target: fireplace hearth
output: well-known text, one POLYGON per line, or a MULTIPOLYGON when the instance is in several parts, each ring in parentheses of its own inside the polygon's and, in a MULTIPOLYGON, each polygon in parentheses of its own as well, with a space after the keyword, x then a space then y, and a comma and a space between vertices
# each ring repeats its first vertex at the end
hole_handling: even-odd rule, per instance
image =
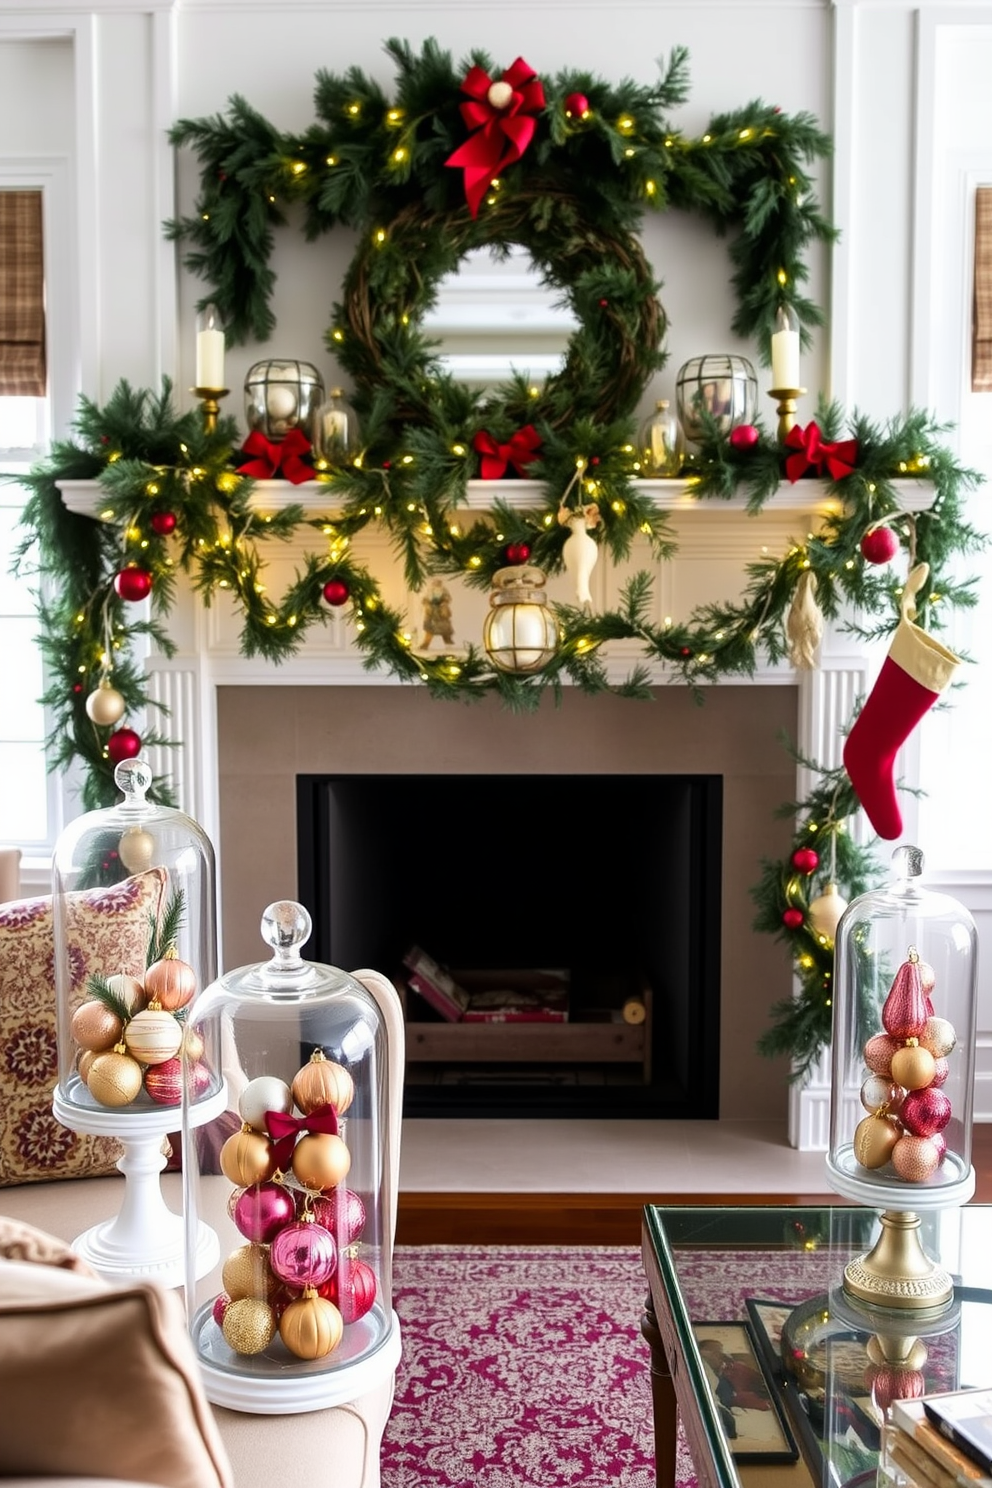
POLYGON ((719 776, 613 775, 433 775, 301 775, 297 782, 300 897, 313 916, 312 955, 333 965, 383 967, 404 993, 407 1021, 406 1114, 425 1116, 572 1116, 716 1118, 719 1104, 720 881, 722 782, 719 776), (403 957, 414 944, 468 985, 488 978, 526 986, 528 975, 554 970, 568 987, 567 1022, 483 1022, 447 1019, 408 983, 403 957))

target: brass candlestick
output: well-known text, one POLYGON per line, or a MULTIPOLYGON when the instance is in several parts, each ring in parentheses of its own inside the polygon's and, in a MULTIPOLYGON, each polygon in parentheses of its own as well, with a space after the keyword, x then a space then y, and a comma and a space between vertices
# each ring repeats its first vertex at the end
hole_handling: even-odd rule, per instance
POLYGON ((786 388, 784 389, 770 389, 768 395, 777 401, 778 423, 778 438, 780 443, 784 443, 786 437, 796 422, 796 400, 808 391, 804 388, 786 388))
POLYGON ((229 390, 225 388, 194 387, 191 391, 201 401, 203 412, 205 433, 211 434, 216 431, 217 420, 220 408, 220 399, 228 395, 229 390))

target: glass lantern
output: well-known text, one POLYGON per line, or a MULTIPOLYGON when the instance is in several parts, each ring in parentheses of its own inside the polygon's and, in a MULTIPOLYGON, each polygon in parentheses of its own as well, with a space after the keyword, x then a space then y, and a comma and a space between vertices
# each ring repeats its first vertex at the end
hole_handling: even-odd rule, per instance
POLYGON ((501 569, 493 576, 489 610, 483 623, 483 642, 489 658, 498 669, 511 673, 525 675, 540 671, 553 657, 557 648, 558 632, 554 615, 546 603, 544 571, 533 565, 520 565, 501 569))
MULTIPOLYGON (((311 928, 310 916, 298 902, 278 901, 264 911, 260 927, 272 959, 223 974, 197 1003, 197 1027, 206 1042, 213 1037, 222 1047, 228 1109, 209 1126, 183 1118, 183 1160, 186 1213, 191 1235, 201 1222, 218 1234, 219 1264, 207 1275, 199 1274, 192 1254, 188 1263, 186 1293, 190 1329, 208 1396, 215 1404, 255 1414, 289 1414, 326 1408, 354 1398, 393 1374, 400 1356, 399 1325, 391 1304, 392 1199, 401 1112, 389 1108, 390 1077, 403 1063, 403 1020, 398 996, 389 981, 373 972, 351 973, 301 959, 311 928)), ((195 1117, 195 1062, 188 1058, 185 1117, 195 1117)))
POLYGON ((753 365, 743 356, 724 354, 709 354, 691 359, 682 366, 677 374, 676 393, 678 419, 686 439, 696 443, 705 436, 698 412, 703 411, 715 420, 721 433, 727 433, 737 425, 752 423, 756 413, 758 389, 757 377, 753 365))
POLYGON ((927 1259, 919 1242, 919 1212, 965 1204, 974 1192, 975 1176, 971 1162, 976 1013, 977 937, 973 919, 959 901, 922 887, 923 855, 917 847, 901 846, 893 854, 894 879, 886 888, 860 896, 845 910, 836 931, 832 1055, 831 1128, 826 1172, 833 1188, 845 1197, 881 1209, 882 1234, 871 1254, 853 1261, 845 1273, 845 1289, 856 1298, 881 1306, 924 1309, 946 1305, 952 1294, 950 1278, 927 1259))
MULTIPOLYGON (((217 972, 214 849, 199 824, 181 811, 147 801, 153 773, 145 761, 136 757, 117 764, 114 778, 123 798, 116 806, 82 815, 60 835, 53 855, 53 909, 59 1079, 52 1106, 56 1118, 70 1130, 120 1139, 125 1151, 118 1165, 128 1179, 119 1216, 111 1223, 98 1225, 76 1240, 75 1247, 99 1272, 111 1276, 153 1276, 168 1285, 181 1285, 185 1267, 182 1217, 164 1202, 158 1177, 167 1164, 163 1144, 181 1125, 183 1052, 195 1059, 196 1081, 193 1121, 208 1121, 223 1105, 216 1048, 192 1033, 192 1013, 200 992, 217 972)), ((194 1237, 200 1264, 206 1264, 214 1240, 207 1233, 194 1237)))
POLYGON ((655 411, 642 427, 639 443, 641 466, 641 473, 647 477, 666 478, 677 477, 681 472, 683 457, 681 426, 667 398, 656 401, 655 411))
POLYGON ((245 413, 249 431, 258 431, 270 440, 284 439, 291 429, 300 429, 309 440, 312 436, 313 414, 324 398, 324 384, 320 373, 311 363, 294 360, 267 360, 257 362, 250 367, 245 379, 245 413))
POLYGON ((360 450, 360 442, 357 413, 346 399, 342 388, 332 388, 327 398, 316 410, 313 416, 312 442, 315 464, 318 469, 338 467, 349 463, 360 450))

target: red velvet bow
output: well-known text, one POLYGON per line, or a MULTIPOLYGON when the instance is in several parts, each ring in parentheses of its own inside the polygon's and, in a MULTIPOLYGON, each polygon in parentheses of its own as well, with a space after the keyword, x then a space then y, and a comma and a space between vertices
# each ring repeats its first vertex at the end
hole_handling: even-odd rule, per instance
POLYGON ((853 473, 858 451, 857 441, 853 439, 831 442, 824 441, 818 426, 814 420, 803 429, 795 424, 789 431, 784 441, 785 446, 796 452, 786 457, 785 469, 790 482, 794 483, 810 468, 821 475, 824 464, 831 479, 838 480, 853 473))
POLYGON ((485 480, 497 479, 504 475, 508 465, 512 465, 515 471, 522 477, 526 478, 526 467, 537 458, 536 452, 542 443, 541 438, 532 425, 528 424, 513 434, 509 442, 500 444, 485 430, 479 431, 473 438, 473 448, 482 455, 480 470, 481 478, 485 480))
POLYGON ((472 216, 476 217, 483 198, 491 183, 505 167, 519 159, 532 140, 536 127, 535 114, 545 106, 543 87, 533 69, 519 56, 495 84, 481 66, 472 66, 461 86, 472 101, 459 105, 466 126, 475 132, 446 160, 445 165, 463 169, 466 200, 472 216), (509 84, 512 91, 508 101, 501 107, 490 101, 490 91, 500 83, 509 84))
POLYGON ((338 1134, 337 1115, 332 1105, 325 1105, 299 1118, 274 1110, 265 1113, 267 1131, 274 1144, 273 1152, 276 1166, 284 1172, 289 1166, 298 1135, 302 1133, 321 1133, 338 1134))
POLYGON ((238 472, 260 479, 273 478, 280 474, 293 483, 298 484, 314 478, 313 468, 300 457, 310 452, 311 444, 300 428, 292 428, 281 441, 270 441, 258 430, 251 432, 243 447, 244 451, 255 458, 238 467, 238 472))

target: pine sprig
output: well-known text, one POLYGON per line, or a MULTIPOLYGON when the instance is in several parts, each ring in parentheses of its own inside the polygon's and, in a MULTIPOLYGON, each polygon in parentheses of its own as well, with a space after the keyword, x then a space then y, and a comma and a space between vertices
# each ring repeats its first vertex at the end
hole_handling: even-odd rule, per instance
POLYGON ((184 920, 186 907, 184 891, 180 888, 173 890, 158 921, 154 915, 149 916, 149 939, 146 954, 146 968, 163 958, 170 950, 175 950, 178 942, 178 936, 184 920))
POLYGON ((87 991, 92 999, 99 1002, 120 1020, 125 1027, 132 1017, 132 1012, 126 1000, 122 995, 111 988, 106 977, 100 974, 92 974, 87 981, 87 991))

